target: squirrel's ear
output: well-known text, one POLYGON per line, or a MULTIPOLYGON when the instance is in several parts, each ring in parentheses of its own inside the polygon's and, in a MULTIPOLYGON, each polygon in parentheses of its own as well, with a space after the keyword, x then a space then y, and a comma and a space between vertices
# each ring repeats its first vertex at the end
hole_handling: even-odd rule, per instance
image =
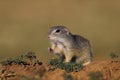
POLYGON ((66 34, 68 34, 69 36, 70 32, 68 29, 67 29, 65 29, 66 34))
POLYGON ((66 32, 68 36, 70 33, 69 31, 66 32))

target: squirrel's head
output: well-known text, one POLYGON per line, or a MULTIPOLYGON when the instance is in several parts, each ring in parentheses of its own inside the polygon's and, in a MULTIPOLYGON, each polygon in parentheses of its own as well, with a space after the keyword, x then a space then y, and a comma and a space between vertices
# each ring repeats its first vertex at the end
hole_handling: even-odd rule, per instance
POLYGON ((51 40, 57 40, 55 41, 59 40, 62 40, 69 37, 67 36, 70 36, 70 31, 64 26, 55 26, 51 27, 50 31, 48 33, 48 38, 51 40))

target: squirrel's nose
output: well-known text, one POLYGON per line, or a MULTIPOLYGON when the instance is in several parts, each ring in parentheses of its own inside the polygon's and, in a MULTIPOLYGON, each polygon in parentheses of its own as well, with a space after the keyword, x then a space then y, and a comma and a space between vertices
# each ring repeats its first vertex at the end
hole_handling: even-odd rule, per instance
POLYGON ((48 38, 50 38, 50 35, 48 35, 48 38))

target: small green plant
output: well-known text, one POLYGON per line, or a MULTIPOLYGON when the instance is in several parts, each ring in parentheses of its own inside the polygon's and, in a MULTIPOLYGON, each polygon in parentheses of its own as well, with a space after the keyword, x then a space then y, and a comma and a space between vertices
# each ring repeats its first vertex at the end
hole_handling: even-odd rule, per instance
POLYGON ((62 76, 64 77, 64 80, 73 80, 73 77, 72 76, 67 74, 68 73, 64 73, 62 76))
POLYGON ((11 65, 12 63, 19 64, 27 65, 29 64, 25 61, 19 58, 9 58, 9 59, 2 61, 1 62, 2 65, 6 66, 7 65, 11 65))
POLYGON ((87 75, 90 77, 90 80, 104 80, 103 75, 100 71, 96 71, 98 72, 91 72, 87 75))
POLYGON ((115 59, 118 58, 118 54, 117 56, 114 52, 111 52, 109 55, 111 59, 115 59))
POLYGON ((14 58, 10 58, 6 60, 0 62, 3 66, 4 64, 4 66, 13 64, 13 63, 18 64, 21 65, 19 64, 26 65, 33 65, 33 67, 36 63, 37 64, 41 65, 43 63, 39 61, 36 57, 35 53, 33 52, 27 52, 29 53, 25 53, 20 56, 14 58))
POLYGON ((80 64, 77 64, 73 62, 64 63, 62 60, 56 58, 54 59, 53 59, 50 61, 50 65, 54 66, 67 71, 68 72, 76 71, 76 72, 82 69, 84 67, 80 64))
POLYGON ((59 59, 57 58, 53 59, 51 59, 49 63, 50 65, 57 66, 61 63, 63 62, 59 59))

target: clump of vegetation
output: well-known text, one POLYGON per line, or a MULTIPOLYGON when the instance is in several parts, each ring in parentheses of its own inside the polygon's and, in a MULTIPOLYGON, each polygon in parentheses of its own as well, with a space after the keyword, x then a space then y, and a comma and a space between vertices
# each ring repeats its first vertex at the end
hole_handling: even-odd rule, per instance
POLYGON ((64 77, 64 80, 73 80, 73 77, 72 76, 67 74, 68 73, 64 73, 62 76, 64 77))
POLYGON ((14 58, 10 58, 6 60, 0 62, 2 65, 7 66, 5 65, 10 65, 14 63, 15 64, 29 65, 33 65, 33 66, 37 64, 41 65, 43 63, 39 61, 36 56, 34 52, 28 52, 26 53, 25 53, 20 56, 14 58))
POLYGON ((118 58, 118 54, 117 56, 114 52, 111 52, 109 55, 111 59, 115 59, 118 58))
POLYGON ((59 68, 67 71, 68 72, 76 71, 76 72, 82 69, 83 68, 82 64, 77 64, 73 62, 64 63, 63 60, 55 58, 56 59, 51 59, 50 63, 49 64, 51 65, 59 68))
POLYGON ((104 80, 103 75, 100 71, 96 71, 98 72, 91 72, 87 75, 90 77, 90 80, 104 80))

